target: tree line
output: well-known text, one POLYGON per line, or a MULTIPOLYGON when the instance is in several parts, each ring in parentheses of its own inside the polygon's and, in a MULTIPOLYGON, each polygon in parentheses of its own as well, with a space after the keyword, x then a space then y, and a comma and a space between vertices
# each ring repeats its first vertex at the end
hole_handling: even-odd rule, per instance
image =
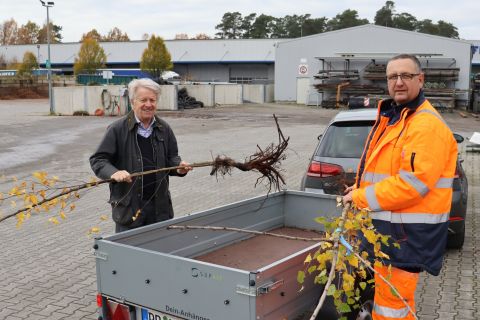
MULTIPOLYGON (((360 18, 357 11, 352 9, 348 9, 331 18, 324 17, 314 18, 311 14, 287 15, 281 18, 263 14, 251 13, 245 16, 238 12, 226 12, 219 23, 214 27, 218 31, 214 38, 221 39, 253 39, 276 38, 295 38, 362 25, 371 23, 368 19, 360 18)), ((453 38, 459 38, 458 30, 454 25, 443 20, 439 20, 435 23, 430 19, 419 20, 413 15, 407 12, 396 13, 394 1, 386 1, 385 5, 378 10, 374 18, 374 24, 406 30, 453 38)), ((0 45, 47 43, 47 32, 46 23, 41 26, 31 21, 19 26, 15 20, 11 18, 0 23, 0 45)), ((116 41, 130 41, 129 35, 115 27, 103 36, 95 28, 82 35, 80 42, 89 37, 101 42, 116 41)), ((62 27, 50 22, 51 43, 58 43, 62 41, 62 27)), ((206 33, 199 33, 191 38, 185 33, 176 34, 175 39, 211 39, 206 33)), ((148 34, 144 34, 141 39, 146 40, 150 38, 148 34)))
MULTIPOLYGON (((325 17, 313 18, 311 14, 297 15, 288 15, 279 18, 263 14, 257 15, 255 12, 245 16, 238 12, 228 12, 224 14, 220 23, 214 28, 218 31, 215 35, 216 38, 223 39, 250 39, 279 38, 295 38, 362 25, 371 23, 368 19, 359 18, 357 10, 348 9, 329 19, 325 17)), ((374 24, 383 26, 424 33, 458 39, 459 35, 457 29, 453 24, 440 20, 435 23, 430 19, 419 20, 411 14, 406 12, 397 13, 395 9, 395 3, 392 1, 386 1, 385 5, 378 10, 374 18, 374 24)))
MULTIPOLYGON (((47 27, 46 23, 41 26, 29 20, 28 22, 20 26, 18 24, 13 18, 0 22, 0 45, 28 44, 47 43, 47 27)), ((62 39, 61 31, 62 27, 50 22, 49 27, 51 43, 59 43, 62 39)))
MULTIPOLYGON (((41 26, 36 23, 29 20, 28 22, 20 26, 18 24, 13 18, 0 22, 0 45, 12 45, 35 44, 40 44, 47 43, 47 28, 46 23, 41 26)), ((98 41, 108 42, 117 41, 131 41, 127 33, 122 31, 118 28, 114 26, 106 35, 101 35, 95 28, 82 35, 81 39, 78 40, 81 42, 86 38, 92 38, 98 41)), ((63 38, 61 34, 62 27, 50 22, 49 28, 50 34, 50 43, 61 43, 63 38)), ((145 35, 148 40, 148 35, 145 35)))

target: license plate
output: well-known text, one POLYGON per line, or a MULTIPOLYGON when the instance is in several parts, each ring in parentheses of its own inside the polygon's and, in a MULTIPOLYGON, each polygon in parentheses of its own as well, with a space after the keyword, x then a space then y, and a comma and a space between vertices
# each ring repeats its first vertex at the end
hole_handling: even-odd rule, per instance
POLYGON ((146 309, 142 308, 141 311, 142 320, 187 320, 183 318, 180 318, 167 314, 153 310, 146 309))

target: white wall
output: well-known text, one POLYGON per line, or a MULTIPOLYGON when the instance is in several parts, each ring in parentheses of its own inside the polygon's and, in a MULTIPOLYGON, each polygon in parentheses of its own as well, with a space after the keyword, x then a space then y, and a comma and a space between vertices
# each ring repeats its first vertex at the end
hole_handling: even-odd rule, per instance
MULTIPOLYGON (((124 96, 125 86, 119 85, 110 85, 106 86, 87 86, 65 87, 53 87, 53 93, 55 112, 61 115, 71 115, 77 111, 84 111, 93 116, 97 109, 103 110, 106 115, 122 115, 126 114, 128 107, 128 98, 124 96), (102 102, 102 94, 103 90, 107 90, 111 99, 115 99, 118 104, 118 108, 110 108, 110 104, 105 108, 102 102)), ((177 90, 176 86, 167 85, 161 86, 162 93, 160 97, 158 109, 171 110, 177 110, 177 90)))
POLYGON ((158 109, 163 110, 178 110, 177 97, 177 86, 175 85, 162 85, 161 87, 161 91, 160 98, 158 102, 158 109))
POLYGON ((203 103, 205 107, 210 107, 216 104, 229 104, 254 103, 258 103, 273 102, 273 98, 274 87, 272 84, 266 85, 262 84, 254 85, 245 84, 241 85, 198 84, 200 85, 178 85, 178 89, 186 88, 188 95, 203 103), (227 98, 225 95, 234 95, 227 98), (239 92, 241 92, 242 96, 238 96, 239 92))
POLYGON ((265 86, 265 102, 267 103, 274 102, 274 86, 273 84, 269 84, 265 86))
POLYGON ((203 85, 178 85, 178 89, 185 88, 187 89, 187 92, 189 96, 194 97, 197 101, 201 101, 204 105, 206 107, 211 107, 215 105, 214 96, 214 86, 212 85, 205 85, 201 84, 203 85))
MULTIPOLYGON (((215 85, 165 85, 161 86, 161 93, 158 105, 158 110, 178 110, 178 102, 177 95, 179 89, 185 87, 189 95, 204 103, 204 106, 209 107, 219 104, 241 104, 244 102, 243 93, 245 89, 248 102, 258 103, 271 102, 273 98, 273 85, 255 85, 217 84, 215 85)), ((53 94, 55 113, 62 115, 71 115, 78 111, 86 112, 91 115, 94 115, 97 109, 103 110, 106 115, 110 115, 110 109, 105 109, 102 103, 102 93, 106 88, 111 96, 119 101, 120 111, 120 115, 126 114, 127 110, 127 100, 122 96, 125 86, 117 85, 110 85, 108 86, 87 86, 65 87, 53 87, 53 94)), ((116 108, 113 115, 118 115, 116 108)))
POLYGON ((101 109, 108 115, 112 111, 114 115, 122 115, 126 113, 127 109, 127 102, 124 97, 121 97, 125 88, 124 86, 116 85, 110 85, 108 86, 86 86, 64 87, 53 87, 53 94, 55 113, 62 115, 71 115, 76 112, 81 111, 93 115, 97 109, 101 109), (109 106, 105 109, 102 103, 102 91, 107 89, 112 99, 116 99, 119 109, 108 108, 109 106))
POLYGON ((256 103, 260 104, 265 103, 265 85, 261 84, 259 85, 243 85, 243 101, 245 102, 256 103))
POLYGON ((215 93, 214 91, 215 102, 219 104, 243 104, 242 93, 242 85, 215 85, 215 93))

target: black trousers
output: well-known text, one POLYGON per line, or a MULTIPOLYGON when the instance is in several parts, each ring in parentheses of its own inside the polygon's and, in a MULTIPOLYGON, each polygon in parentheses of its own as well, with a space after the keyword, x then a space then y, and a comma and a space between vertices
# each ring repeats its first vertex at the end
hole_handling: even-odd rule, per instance
POLYGON ((156 217, 155 210, 155 205, 154 200, 146 201, 148 200, 142 200, 142 207, 140 215, 137 221, 131 222, 133 223, 127 226, 115 223, 115 234, 120 232, 129 230, 144 226, 158 222, 156 217))

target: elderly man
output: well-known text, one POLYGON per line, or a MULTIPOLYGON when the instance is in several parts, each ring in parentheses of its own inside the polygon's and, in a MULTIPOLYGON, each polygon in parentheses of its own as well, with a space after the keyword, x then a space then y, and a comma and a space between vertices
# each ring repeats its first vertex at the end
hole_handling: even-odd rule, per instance
MULTIPOLYGON (((425 98, 422 90, 424 79, 420 63, 415 56, 403 54, 391 59, 387 65, 386 73, 389 93, 392 99, 384 100, 379 103, 377 120, 369 135, 360 161, 355 185, 347 189, 344 202, 352 202, 356 207, 369 209, 373 223, 379 233, 391 236, 391 240, 398 243, 400 247, 392 245, 381 249, 391 258, 383 262, 384 266, 375 266, 376 271, 386 277, 396 287, 411 309, 415 310, 414 294, 418 279, 419 272, 426 271, 433 275, 438 275, 441 269, 447 236, 448 220, 452 195, 452 184, 455 171, 457 155, 457 145, 452 133, 440 115, 425 98), (391 273, 387 270, 391 264, 391 273)), ((405 303, 375 274, 375 290, 373 318, 377 320, 414 319, 405 303)))
POLYGON ((158 100, 160 93, 160 85, 149 79, 138 79, 130 82, 128 86, 129 97, 134 110, 110 125, 97 150, 90 158, 90 165, 95 174, 102 179, 112 179, 116 181, 110 184, 110 202, 112 206, 112 217, 116 224, 115 231, 119 232, 173 218, 174 214, 169 189, 169 175, 185 176, 191 167, 179 157, 177 143, 174 133, 166 122, 155 115, 158 100), (133 173, 174 166, 185 166, 179 169, 149 174, 133 178, 129 175, 133 173))

